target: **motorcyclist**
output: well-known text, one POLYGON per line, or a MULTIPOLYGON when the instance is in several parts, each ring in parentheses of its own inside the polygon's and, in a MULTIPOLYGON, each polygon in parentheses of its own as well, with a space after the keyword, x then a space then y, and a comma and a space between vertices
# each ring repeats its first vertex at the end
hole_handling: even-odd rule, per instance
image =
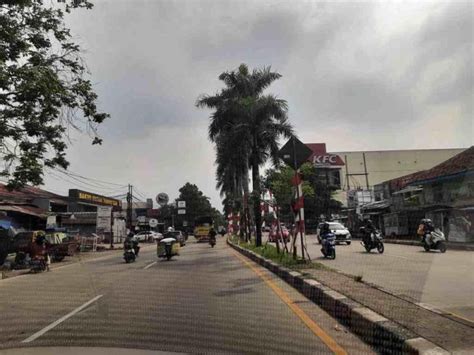
POLYGON ((134 242, 134 237, 133 233, 130 232, 125 239, 124 244, 124 250, 133 249, 135 253, 134 242))
POLYGON ((369 243, 373 241, 372 236, 372 235, 376 233, 376 228, 373 223, 371 219, 367 219, 365 225, 363 239, 364 237, 364 243, 369 243))
POLYGON ((216 240, 216 236, 217 234, 213 227, 212 226, 209 232, 209 237, 210 241, 214 241, 215 244, 216 240))
POLYGON ((326 246, 326 241, 328 236, 331 232, 330 228, 329 223, 325 222, 322 226, 320 231, 320 235, 322 247, 323 250, 326 246))
POLYGON ((422 241, 431 244, 431 233, 435 230, 434 225, 431 219, 427 219, 425 218, 420 221, 419 229, 418 227, 418 232, 422 237, 422 241))

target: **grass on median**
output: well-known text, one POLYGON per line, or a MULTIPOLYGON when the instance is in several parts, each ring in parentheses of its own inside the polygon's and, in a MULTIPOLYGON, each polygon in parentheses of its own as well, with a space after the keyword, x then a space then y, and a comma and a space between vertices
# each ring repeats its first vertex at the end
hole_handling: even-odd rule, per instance
POLYGON ((296 270, 313 269, 322 270, 333 270, 325 265, 317 262, 309 262, 302 259, 298 255, 297 259, 294 259, 292 254, 280 251, 278 254, 276 247, 269 243, 263 245, 257 248, 254 242, 247 242, 239 241, 238 235, 230 237, 230 241, 237 244, 241 247, 252 251, 260 255, 277 263, 282 266, 290 268, 296 270))

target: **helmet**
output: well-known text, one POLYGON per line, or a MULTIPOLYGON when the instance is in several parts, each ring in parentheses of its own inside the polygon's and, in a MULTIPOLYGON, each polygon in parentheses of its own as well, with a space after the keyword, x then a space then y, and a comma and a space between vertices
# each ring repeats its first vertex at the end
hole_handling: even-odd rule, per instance
POLYGON ((322 229, 324 231, 329 231, 330 228, 329 223, 325 222, 324 224, 323 222, 322 229))
POLYGON ((173 227, 169 226, 171 227, 168 227, 167 231, 170 232, 174 231, 173 227))

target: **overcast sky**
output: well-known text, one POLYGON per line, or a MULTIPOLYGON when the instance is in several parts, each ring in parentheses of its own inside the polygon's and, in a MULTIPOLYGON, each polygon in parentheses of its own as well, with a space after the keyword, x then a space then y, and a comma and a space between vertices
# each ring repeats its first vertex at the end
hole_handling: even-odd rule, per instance
MULTIPOLYGON (((195 108, 196 98, 203 93, 214 93, 222 86, 217 78, 220 73, 246 63, 251 67, 270 66, 284 76, 268 90, 289 102, 289 118, 303 142, 326 142, 329 151, 465 147, 473 145, 473 2, 363 2, 243 1, 186 1, 94 0, 95 9, 77 11, 66 19, 77 41, 81 44, 102 109, 112 117, 100 127, 103 146, 91 146, 87 136, 78 136, 68 151, 72 171, 91 177, 121 183, 133 182, 144 195, 154 196, 159 192, 166 192, 173 198, 177 196, 177 189, 188 181, 197 184, 220 210, 219 195, 215 188, 213 147, 207 140, 208 111, 195 108)), ((65 193, 71 184, 46 176, 46 188, 65 193)))

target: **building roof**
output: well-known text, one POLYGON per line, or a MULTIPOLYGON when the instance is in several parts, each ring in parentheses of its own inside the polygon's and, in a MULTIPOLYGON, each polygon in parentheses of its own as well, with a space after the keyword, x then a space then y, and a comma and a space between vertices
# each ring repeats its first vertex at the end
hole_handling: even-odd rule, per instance
POLYGON ((43 218, 43 219, 47 217, 46 211, 42 209, 33 206, 25 205, 0 205, 0 210, 3 211, 9 211, 16 212, 41 218, 43 218))
POLYGON ((391 191, 397 191, 402 189, 409 185, 414 185, 426 183, 437 179, 465 174, 470 171, 474 171, 474 145, 451 158, 437 165, 430 169, 420 171, 383 182, 382 184, 390 184, 391 191))
POLYGON ((469 171, 474 171, 474 146, 471 147, 449 159, 441 163, 430 169, 421 172, 412 183, 416 183, 420 184, 430 182, 430 181, 449 176, 453 176, 465 173, 469 171))
POLYGON ((36 187, 30 186, 26 186, 20 189, 11 191, 7 189, 6 185, 0 182, 0 200, 6 199, 15 200, 30 200, 36 198, 48 198, 53 199, 57 201, 63 201, 68 198, 62 196, 36 187))

